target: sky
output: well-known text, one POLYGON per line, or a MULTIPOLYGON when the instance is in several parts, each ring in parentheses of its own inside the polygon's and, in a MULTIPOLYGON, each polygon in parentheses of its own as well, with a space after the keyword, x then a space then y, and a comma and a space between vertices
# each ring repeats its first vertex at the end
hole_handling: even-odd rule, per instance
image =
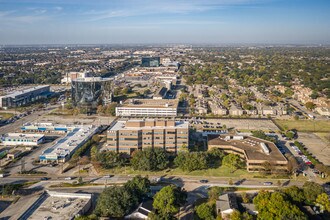
POLYGON ((142 44, 175 43, 200 44, 330 44, 330 0, 0 0, 0 44, 142 44))

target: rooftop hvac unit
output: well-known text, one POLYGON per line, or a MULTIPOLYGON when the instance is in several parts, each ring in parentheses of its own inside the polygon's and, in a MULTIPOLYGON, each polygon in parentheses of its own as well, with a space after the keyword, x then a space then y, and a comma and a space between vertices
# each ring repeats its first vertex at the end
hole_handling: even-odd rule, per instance
POLYGON ((265 154, 269 155, 270 153, 269 149, 266 145, 265 143, 260 143, 260 145, 265 154))
POLYGON ((244 136, 233 136, 232 139, 235 140, 243 140, 244 138, 244 136))

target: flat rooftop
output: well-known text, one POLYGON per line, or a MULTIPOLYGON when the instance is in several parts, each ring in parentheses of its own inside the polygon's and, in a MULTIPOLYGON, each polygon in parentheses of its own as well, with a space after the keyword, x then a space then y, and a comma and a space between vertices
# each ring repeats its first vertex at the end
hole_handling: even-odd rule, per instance
POLYGON ((110 78, 94 77, 85 77, 81 78, 77 78, 72 80, 72 81, 85 82, 98 82, 109 81, 112 79, 110 78))
POLYGON ((20 90, 18 90, 12 93, 8 94, 4 96, 0 96, 5 98, 10 97, 15 98, 16 96, 31 92, 39 89, 50 87, 49 85, 39 85, 41 86, 37 86, 33 87, 20 90))
MULTIPOLYGON (((176 121, 172 124, 159 125, 155 124, 153 125, 149 125, 152 124, 147 122, 157 122, 153 120, 129 120, 127 121, 117 121, 115 125, 108 130, 111 131, 115 131, 122 130, 120 131, 127 130, 132 130, 151 129, 188 129, 189 126, 189 122, 187 121, 176 121), (134 123, 139 124, 145 122, 144 125, 140 126, 127 126, 127 122, 132 123, 130 124, 134 123)), ((162 122, 164 121, 160 121, 158 122, 162 122)))
POLYGON ((120 106, 118 106, 118 108, 122 107, 143 108, 177 108, 178 106, 179 100, 177 99, 164 99, 160 100, 148 99, 128 99, 120 106))
POLYGON ((34 202, 35 208, 34 206, 34 211, 28 212, 32 207, 29 208, 24 216, 26 218, 30 220, 51 219, 74 219, 76 215, 80 213, 81 210, 85 209, 90 203, 92 198, 91 194, 71 193, 62 193, 50 191, 43 194, 35 204, 34 202))
MULTIPOLYGON (((275 144, 271 142, 261 139, 249 136, 239 136, 244 138, 240 140, 236 139, 228 139, 225 137, 227 137, 231 135, 209 135, 208 138, 208 145, 211 146, 211 145, 216 146, 231 146, 244 150, 245 153, 248 160, 259 160, 276 161, 287 162, 287 160, 279 150, 275 144), (261 144, 261 143, 265 144, 269 151, 268 155, 263 149, 262 150, 261 144)), ((234 137, 238 137, 236 136, 231 136, 234 137)))
POLYGON ((45 136, 42 134, 33 134, 17 133, 8 133, 3 136, 3 138, 9 139, 8 138, 12 139, 23 140, 25 140, 36 141, 45 136))
POLYGON ((26 131, 26 130, 33 131, 33 130, 38 131, 71 131, 78 126, 74 125, 67 125, 48 123, 25 123, 21 128, 21 130, 26 131))
POLYGON ((45 150, 40 157, 45 157, 45 159, 49 159, 50 158, 54 159, 60 157, 65 157, 68 155, 77 148, 77 146, 83 142, 92 137, 98 129, 98 127, 90 125, 81 125, 83 126, 78 126, 75 128, 70 132, 63 138, 58 141, 55 145, 45 150))

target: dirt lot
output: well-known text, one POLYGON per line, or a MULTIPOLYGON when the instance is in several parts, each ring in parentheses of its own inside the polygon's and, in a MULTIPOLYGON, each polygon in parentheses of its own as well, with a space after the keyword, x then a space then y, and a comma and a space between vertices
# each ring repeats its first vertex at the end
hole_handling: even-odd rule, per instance
POLYGON ((307 148, 309 151, 311 153, 318 159, 326 165, 330 165, 330 144, 328 143, 327 143, 319 137, 313 133, 307 133, 299 132, 298 135, 299 133, 298 141, 302 142, 307 148))
POLYGON ((243 119, 208 119, 205 121, 216 123, 221 123, 221 125, 226 125, 227 128, 234 128, 240 130, 261 130, 268 131, 270 130, 275 131, 279 130, 277 126, 270 120, 263 120, 243 119))

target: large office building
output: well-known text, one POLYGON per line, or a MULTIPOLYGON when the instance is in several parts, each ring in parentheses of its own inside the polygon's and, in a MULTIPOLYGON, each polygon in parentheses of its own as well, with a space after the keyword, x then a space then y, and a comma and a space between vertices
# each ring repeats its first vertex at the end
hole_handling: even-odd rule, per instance
POLYGON ((18 90, 10 94, 8 94, 4 96, 0 96, 0 107, 3 108, 12 108, 26 105, 32 102, 39 100, 43 98, 46 98, 51 94, 49 85, 43 85, 41 86, 37 86, 26 89, 20 90, 18 90))
POLYGON ((136 150, 142 150, 149 147, 154 148, 162 148, 169 152, 177 153, 179 151, 184 147, 188 147, 189 143, 189 123, 186 121, 162 120, 128 120, 126 121, 117 121, 107 132, 107 149, 119 152, 124 152, 130 154, 136 150))
POLYGON ((111 79, 104 78, 98 77, 88 77, 84 78, 79 78, 72 80, 71 86, 72 98, 73 105, 80 108, 88 113, 96 113, 97 106, 106 104, 111 102, 112 96, 112 83, 111 79))
POLYGON ((288 170, 288 162, 287 160, 274 143, 261 139, 253 137, 247 136, 232 136, 228 135, 208 135, 208 149, 217 148, 221 149, 228 153, 233 153, 238 155, 246 160, 246 165, 247 171, 252 172, 256 172, 261 171, 265 169, 265 163, 269 162, 271 166, 273 171, 277 171, 279 172, 288 170))
POLYGON ((141 66, 144 67, 159 67, 160 65, 160 57, 142 57, 142 59, 141 66))
POLYGON ((145 116, 150 117, 173 117, 177 116, 178 102, 178 100, 174 99, 158 99, 160 100, 154 99, 130 99, 116 107, 116 116, 123 116, 128 117, 132 116, 143 117, 145 116))
POLYGON ((15 133, 10 133, 3 135, 1 138, 1 144, 7 146, 20 146, 18 145, 27 146, 37 146, 43 142, 44 140, 44 135, 42 134, 33 134, 15 133))

